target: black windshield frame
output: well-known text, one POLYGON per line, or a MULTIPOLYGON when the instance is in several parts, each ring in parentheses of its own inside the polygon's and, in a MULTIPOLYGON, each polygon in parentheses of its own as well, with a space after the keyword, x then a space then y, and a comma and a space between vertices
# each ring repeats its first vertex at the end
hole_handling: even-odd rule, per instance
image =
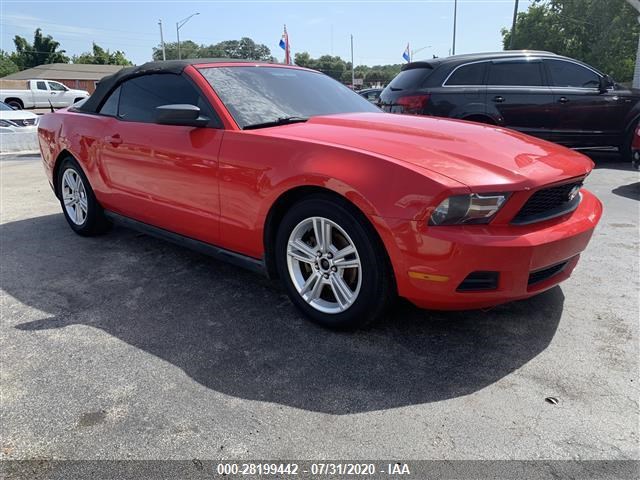
POLYGON ((319 72, 305 69, 270 65, 262 66, 223 66, 201 67, 197 69, 209 83, 229 112, 238 126, 242 129, 261 124, 274 127, 290 123, 286 122, 276 125, 266 125, 283 118, 301 117, 308 118, 315 116, 345 113, 370 112, 382 112, 381 110, 341 83, 319 72))

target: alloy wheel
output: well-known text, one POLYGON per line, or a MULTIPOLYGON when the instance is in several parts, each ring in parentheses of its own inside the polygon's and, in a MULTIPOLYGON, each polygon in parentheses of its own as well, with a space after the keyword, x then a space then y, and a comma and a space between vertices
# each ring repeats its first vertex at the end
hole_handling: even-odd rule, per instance
POLYGON ((78 172, 71 168, 64 170, 62 181, 62 196, 66 212, 69 218, 75 225, 79 226, 83 225, 86 220, 88 211, 88 202, 86 190, 83 182, 78 172))
POLYGON ((357 300, 362 282, 362 268, 361 261, 354 243, 344 229, 334 222, 324 217, 310 217, 300 222, 293 230, 287 243, 287 259, 288 271, 294 286, 302 298, 311 306, 320 312, 333 314, 344 312, 357 300))

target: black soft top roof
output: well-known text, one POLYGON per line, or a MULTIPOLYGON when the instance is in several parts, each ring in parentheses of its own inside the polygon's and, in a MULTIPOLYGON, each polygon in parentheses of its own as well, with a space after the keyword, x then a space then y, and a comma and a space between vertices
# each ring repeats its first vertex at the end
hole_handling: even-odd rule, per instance
POLYGON ((75 108, 76 111, 91 113, 95 113, 109 94, 121 83, 125 80, 139 76, 156 73, 181 74, 187 66, 196 64, 217 63, 245 63, 270 64, 267 62, 256 61, 243 59, 234 59, 216 58, 214 59, 192 59, 180 60, 158 61, 148 62, 143 65, 124 68, 114 74, 103 77, 98 83, 94 92, 85 102, 75 108))

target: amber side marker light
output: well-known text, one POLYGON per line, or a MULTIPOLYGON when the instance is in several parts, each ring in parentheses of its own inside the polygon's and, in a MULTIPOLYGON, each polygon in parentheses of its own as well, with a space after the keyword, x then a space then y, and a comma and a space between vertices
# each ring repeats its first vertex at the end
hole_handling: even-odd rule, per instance
POLYGON ((408 272, 410 278, 429 281, 440 282, 445 282, 449 280, 448 276, 432 274, 429 274, 421 272, 413 271, 408 272))

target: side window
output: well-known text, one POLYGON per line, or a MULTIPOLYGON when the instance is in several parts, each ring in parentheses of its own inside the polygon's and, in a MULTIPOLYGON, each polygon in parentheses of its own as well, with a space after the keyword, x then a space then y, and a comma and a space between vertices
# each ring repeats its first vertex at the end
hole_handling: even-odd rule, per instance
POLYGON ((121 87, 118 87, 115 91, 114 90, 103 104, 99 111, 101 115, 113 116, 117 116, 118 112, 118 103, 119 103, 121 87))
POLYGON ((121 86, 118 117, 123 120, 136 122, 153 123, 154 121, 156 107, 169 104, 190 104, 200 107, 202 114, 212 119, 212 123, 217 126, 221 124, 208 102, 188 80, 182 76, 171 74, 153 74, 138 77, 124 82, 121 86))
POLYGON ((445 83, 448 86, 480 86, 484 84, 484 78, 487 62, 482 62, 480 63, 475 63, 461 66, 455 70, 445 83))
POLYGON ((49 86, 49 88, 53 91, 64 91, 68 90, 61 84, 56 82, 48 82, 49 86))
POLYGON ((37 83, 36 85, 38 90, 47 90, 47 89, 46 85, 44 81, 37 81, 37 83))
POLYGON ((595 88, 599 87, 599 76, 594 72, 578 64, 560 60, 545 60, 550 75, 551 85, 560 87, 595 88))
POLYGON ((538 61, 510 61, 506 62, 491 63, 490 67, 489 76, 487 83, 492 86, 544 86, 542 71, 542 64, 538 61))

